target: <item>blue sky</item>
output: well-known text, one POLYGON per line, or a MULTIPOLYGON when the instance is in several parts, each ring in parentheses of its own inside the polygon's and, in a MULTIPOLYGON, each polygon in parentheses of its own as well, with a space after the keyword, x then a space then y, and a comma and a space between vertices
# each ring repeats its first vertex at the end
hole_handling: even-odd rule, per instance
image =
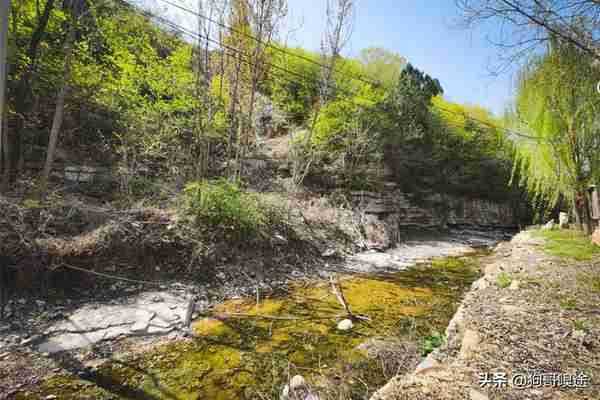
MULTIPOLYGON (((509 71, 495 77, 491 76, 488 66, 496 65, 498 50, 486 38, 488 32, 483 28, 472 30, 459 29, 456 24, 459 13, 453 0, 356 0, 356 6, 354 31, 349 45, 344 52, 348 56, 356 56, 361 49, 369 47, 382 47, 400 54, 406 58, 414 65, 441 81, 447 99, 457 102, 480 105, 500 114, 511 99, 513 74, 509 71)), ((290 34, 288 45, 300 46, 312 50, 318 50, 325 23, 325 8, 326 0, 289 0, 289 9, 288 26, 300 29, 290 34)))

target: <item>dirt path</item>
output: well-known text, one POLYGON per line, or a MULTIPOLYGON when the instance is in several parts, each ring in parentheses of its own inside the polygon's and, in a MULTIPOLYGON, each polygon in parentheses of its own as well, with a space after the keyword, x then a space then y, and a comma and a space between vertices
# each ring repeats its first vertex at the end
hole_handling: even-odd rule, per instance
POLYGON ((433 353, 411 374, 394 378, 374 395, 371 400, 430 399, 469 399, 474 400, 497 399, 600 399, 600 284, 600 256, 596 254, 581 262, 547 254, 545 241, 530 232, 521 232, 511 242, 501 244, 486 262, 485 275, 473 285, 447 330, 447 345, 433 353))

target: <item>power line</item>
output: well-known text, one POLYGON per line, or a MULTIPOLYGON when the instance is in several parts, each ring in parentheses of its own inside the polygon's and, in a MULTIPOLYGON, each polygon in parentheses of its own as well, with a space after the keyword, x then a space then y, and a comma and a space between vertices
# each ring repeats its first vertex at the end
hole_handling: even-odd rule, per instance
POLYGON ((456 111, 437 105, 436 106, 437 108, 444 112, 456 115, 460 115, 467 119, 478 122, 490 128, 503 131, 504 132, 510 134, 527 139, 539 141, 550 141, 546 138, 533 136, 529 135, 496 125, 480 119, 471 116, 461 112, 456 111))
MULTIPOLYGON (((240 58, 243 57, 250 58, 250 56, 242 51, 211 38, 190 30, 180 25, 165 18, 159 16, 130 3, 126 0, 121 0, 136 9, 145 16, 158 20, 175 30, 196 39, 203 39, 230 51, 230 56, 238 55, 241 62, 251 66, 258 66, 257 63, 240 58)), ((437 105, 435 106, 443 112, 461 116, 472 121, 475 121, 490 128, 501 131, 505 133, 530 140, 543 141, 550 141, 546 138, 536 137, 502 127, 466 114, 437 105)), ((298 77, 302 81, 293 81, 280 75, 278 77, 287 81, 288 83, 309 85, 318 90, 319 88, 318 83, 306 81, 306 76, 276 64, 268 62, 264 64, 266 65, 287 74, 298 77)), ((191 10, 176 5, 167 0, 159 0, 208 20, 234 32, 236 31, 226 25, 217 22, 191 10)), ((313 62, 323 67, 325 66, 308 58, 288 52, 275 46, 269 45, 286 54, 296 56, 310 62, 313 62)), ((350 97, 355 95, 351 92, 327 83, 327 87, 343 93, 350 97)), ((261 43, 260 39, 240 31, 239 33, 249 37, 261 43)), ((348 99, 352 104, 360 106, 354 100, 348 99)), ((372 84, 372 82, 365 82, 372 84)))
MULTIPOLYGON (((137 10, 141 14, 149 18, 157 20, 175 31, 188 36, 194 39, 201 39, 217 45, 223 50, 225 49, 230 51, 229 55, 235 58, 237 56, 238 60, 250 66, 259 66, 256 62, 247 59, 251 56, 236 48, 227 45, 217 40, 190 30, 174 22, 150 12, 142 9, 126 0, 120 0, 137 10)), ((266 62, 265 65, 287 74, 292 75, 300 79, 299 81, 288 79, 280 75, 275 75, 289 83, 296 84, 301 84, 306 87, 310 86, 314 89, 319 90, 319 83, 307 81, 306 76, 271 62, 266 62)), ((349 97, 354 96, 354 93, 331 84, 327 84, 328 88, 344 94, 349 97)), ((347 99, 356 106, 362 106, 351 99, 347 99)))
POLYGON ((157 0, 166 4, 215 24, 222 28, 244 36, 253 40, 258 43, 271 48, 281 53, 301 59, 305 61, 337 73, 373 86, 381 86, 380 82, 365 78, 359 75, 342 72, 337 69, 321 63, 303 55, 290 52, 282 48, 259 38, 246 32, 238 30, 212 18, 204 15, 181 5, 179 5, 168 0, 157 0))

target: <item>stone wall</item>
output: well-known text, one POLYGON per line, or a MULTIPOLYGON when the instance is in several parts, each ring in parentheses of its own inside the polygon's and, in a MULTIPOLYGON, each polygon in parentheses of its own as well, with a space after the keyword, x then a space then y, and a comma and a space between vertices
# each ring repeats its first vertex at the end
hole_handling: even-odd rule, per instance
MULTIPOLYGON (((402 192, 395 183, 389 182, 384 184, 384 189, 378 192, 370 191, 357 191, 351 192, 351 197, 354 207, 362 212, 365 216, 366 225, 375 225, 377 220, 385 228, 388 237, 383 242, 382 247, 395 244, 402 228, 410 227, 435 229, 448 227, 450 225, 464 225, 494 227, 513 227, 517 225, 515 216, 509 204, 505 203, 494 203, 480 199, 468 198, 462 198, 434 193, 415 195, 402 192)), ((382 241, 378 238, 376 242, 382 241)))

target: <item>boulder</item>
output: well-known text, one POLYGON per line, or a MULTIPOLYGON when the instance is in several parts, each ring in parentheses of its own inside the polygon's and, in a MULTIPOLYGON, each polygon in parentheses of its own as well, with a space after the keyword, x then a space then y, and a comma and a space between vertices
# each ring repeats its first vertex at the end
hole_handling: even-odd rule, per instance
POLYGON ((295 375, 290 380, 289 384, 285 385, 283 389, 280 398, 282 400, 319 400, 319 397, 311 391, 305 379, 300 375, 295 375))
POLYGON ((555 224, 554 220, 551 220, 545 224, 542 229, 545 230, 553 230, 555 226, 555 224))
POLYGON ((337 326, 337 329, 343 331, 347 331, 353 328, 353 322, 349 319, 345 319, 341 321, 340 321, 337 326))

